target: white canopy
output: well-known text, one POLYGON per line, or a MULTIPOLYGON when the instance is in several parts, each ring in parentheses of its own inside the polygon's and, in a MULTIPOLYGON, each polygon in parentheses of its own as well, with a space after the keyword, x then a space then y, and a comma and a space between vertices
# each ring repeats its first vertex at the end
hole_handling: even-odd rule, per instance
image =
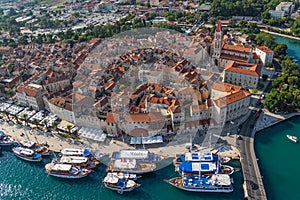
POLYGON ((56 164, 50 168, 52 169, 50 170, 61 171, 70 171, 70 170, 72 166, 73 165, 67 164, 56 164))

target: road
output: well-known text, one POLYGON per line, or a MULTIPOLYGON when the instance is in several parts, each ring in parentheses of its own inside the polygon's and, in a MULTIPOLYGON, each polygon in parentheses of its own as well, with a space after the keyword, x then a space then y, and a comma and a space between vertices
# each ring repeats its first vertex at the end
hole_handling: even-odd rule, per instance
POLYGON ((254 127, 256 120, 255 115, 256 114, 252 113, 251 114, 248 119, 248 120, 245 121, 241 130, 242 139, 241 140, 237 140, 237 147, 239 148, 241 155, 241 163, 243 171, 244 178, 244 182, 247 190, 248 198, 249 199, 256 199, 260 200, 267 199, 266 196, 263 184, 259 170, 254 150, 254 138, 253 125, 254 127))

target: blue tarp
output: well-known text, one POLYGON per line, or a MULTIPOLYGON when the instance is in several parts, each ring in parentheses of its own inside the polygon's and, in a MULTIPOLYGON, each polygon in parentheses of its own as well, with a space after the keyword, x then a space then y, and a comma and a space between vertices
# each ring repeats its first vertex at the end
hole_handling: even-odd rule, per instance
POLYGON ((83 154, 84 156, 88 156, 90 154, 90 150, 88 149, 84 149, 83 154))

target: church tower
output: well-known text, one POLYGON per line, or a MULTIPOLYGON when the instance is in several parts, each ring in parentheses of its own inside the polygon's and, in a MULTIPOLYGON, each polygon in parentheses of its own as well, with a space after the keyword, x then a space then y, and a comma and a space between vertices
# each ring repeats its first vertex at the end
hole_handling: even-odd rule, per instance
POLYGON ((217 25, 214 38, 213 54, 213 58, 218 59, 220 58, 222 46, 222 38, 223 36, 221 22, 219 21, 218 20, 217 25))

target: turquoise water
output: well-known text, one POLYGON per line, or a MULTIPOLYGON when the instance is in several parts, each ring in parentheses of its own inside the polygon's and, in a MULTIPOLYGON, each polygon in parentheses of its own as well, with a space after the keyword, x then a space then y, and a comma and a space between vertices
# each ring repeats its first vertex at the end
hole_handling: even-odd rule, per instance
MULTIPOLYGON (((3 151, 0 155, 0 200, 17 199, 28 199, 32 200, 53 199, 61 199, 66 200, 70 199, 74 200, 99 199, 115 199, 139 199, 148 200, 152 199, 159 200, 168 199, 172 200, 177 199, 197 199, 201 200, 228 199, 243 199, 242 184, 242 175, 241 170, 233 175, 235 191, 230 194, 209 194, 191 193, 179 190, 169 185, 162 180, 164 179, 174 177, 177 175, 174 171, 174 167, 171 165, 156 172, 145 175, 139 181, 142 185, 141 187, 134 191, 120 195, 113 191, 108 190, 102 185, 101 181, 104 177, 105 173, 105 165, 101 166, 90 176, 80 180, 66 180, 48 176, 44 169, 44 164, 51 161, 47 160, 40 164, 26 162, 15 157, 11 151, 3 151)), ((239 165, 239 163, 234 161, 231 165, 235 166, 239 165)))
POLYGON ((279 36, 273 35, 273 36, 276 40, 279 43, 283 43, 287 45, 288 46, 287 55, 291 56, 297 59, 298 60, 297 63, 300 64, 300 40, 297 40, 286 38, 279 36))
POLYGON ((299 155, 300 151, 300 144, 290 141, 286 136, 286 134, 297 135, 300 139, 300 117, 296 117, 264 130, 260 132, 256 135, 255 144, 255 148, 257 157, 260 158, 258 162, 266 191, 268 199, 276 200, 276 199, 280 200, 284 199, 295 200, 300 200, 300 195, 299 191, 300 185, 299 183, 300 177, 299 169, 300 163, 299 155))
MULTIPOLYGON (((255 140, 255 148, 256 154, 259 159, 258 163, 260 168, 261 175, 263 176, 263 180, 268 199, 280 200, 285 199, 294 200, 300 200, 300 195, 299 190, 300 186, 299 182, 300 178, 299 170, 300 162, 299 156, 300 150, 300 143, 297 144, 287 139, 286 134, 297 135, 300 139, 300 117, 296 117, 269 128, 262 131, 257 134, 255 140)), ((287 52, 289 56, 292 56, 298 60, 298 64, 300 64, 300 41, 278 36, 273 36, 278 42, 287 44, 288 48, 287 52)))

